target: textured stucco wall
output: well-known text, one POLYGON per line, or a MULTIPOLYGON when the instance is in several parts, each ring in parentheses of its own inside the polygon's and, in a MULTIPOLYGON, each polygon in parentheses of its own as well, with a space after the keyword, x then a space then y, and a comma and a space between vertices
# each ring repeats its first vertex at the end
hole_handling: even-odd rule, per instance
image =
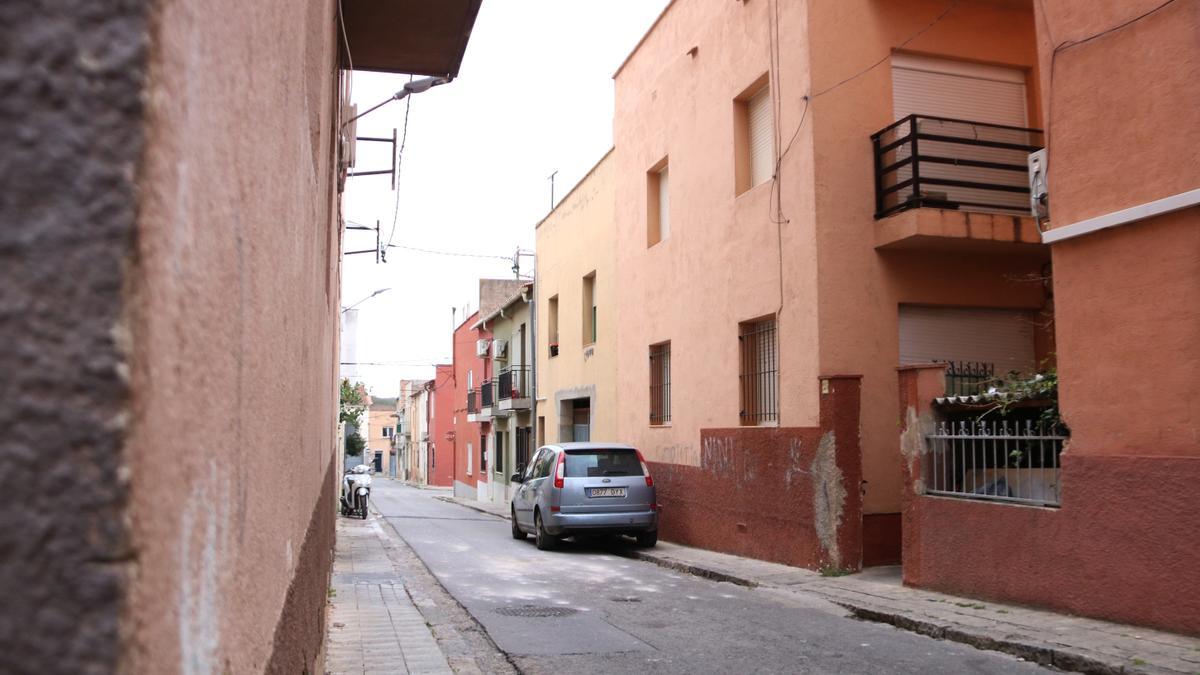
MULTIPOLYGON (((622 309, 617 345, 619 363, 617 432, 621 440, 637 445, 651 461, 701 466, 701 429, 733 427, 739 425, 739 323, 780 312, 778 322, 780 373, 779 425, 786 427, 811 427, 817 424, 819 402, 811 383, 818 377, 815 238, 812 223, 810 125, 801 128, 792 151, 783 159, 779 182, 767 181, 738 194, 735 136, 736 99, 771 70, 770 38, 776 5, 768 2, 674 1, 615 77, 614 147, 617 303, 622 309), (650 427, 648 346, 668 339, 672 342, 672 425, 650 427), (648 172, 668 157, 671 226, 669 238, 647 248, 648 172), (775 224, 777 197, 783 200, 791 223, 775 224)), ((773 88, 780 95, 778 127, 790 135, 799 123, 808 70, 807 2, 778 2, 780 80, 773 88)))
MULTIPOLYGON (((123 626, 128 643, 123 666, 136 672, 259 672, 268 666, 276 644, 290 644, 286 632, 309 625, 283 613, 298 570, 322 583, 329 568, 328 550, 306 544, 318 498, 326 488, 334 450, 339 246, 334 175, 335 79, 334 5, 332 0, 296 6, 282 0, 246 4, 224 0, 200 4, 162 3, 151 26, 146 132, 147 148, 138 177, 139 207, 135 261, 127 271, 133 342, 131 432, 127 444, 131 484, 130 521, 137 558, 123 626)), ((306 615, 323 611, 307 594, 306 615)))
MULTIPOLYGON (((1195 394, 1196 373, 1200 371, 1200 208, 1192 208, 1058 243, 1053 246, 1062 410, 1073 431, 1073 453, 1095 455, 1191 457, 1192 475, 1200 479, 1200 399, 1195 394)), ((1200 163, 1180 148, 1200 147, 1200 2, 1179 0, 1124 26, 1162 3, 1143 0, 1104 4, 1065 0, 1044 7, 1039 24, 1043 61, 1053 63, 1048 122, 1051 225, 1057 227, 1200 187, 1200 163)))
POLYGON ((146 75, 147 3, 33 2, 0 2, 0 192, 0 410, 0 662, 2 672, 100 673, 113 671, 120 656, 119 610, 133 556, 125 517, 129 477, 121 450, 129 419, 128 332, 122 296, 136 228, 135 173, 144 142, 142 93, 146 75))
MULTIPOLYGON (((618 441, 616 413, 616 384, 618 380, 617 339, 621 326, 617 303, 617 290, 621 282, 616 270, 613 155, 610 151, 536 228, 538 258, 537 281, 538 321, 536 346, 538 358, 538 394, 545 403, 539 405, 538 416, 545 419, 546 442, 560 441, 559 400, 579 396, 590 396, 591 436, 592 441, 618 441), (594 292, 597 310, 597 341, 584 347, 583 309, 583 276, 595 272, 594 292), (549 356, 550 322, 549 297, 558 296, 558 356, 549 356)), ((631 360, 627 365, 634 381, 639 381, 648 369, 644 352, 640 360, 631 360)))
MULTIPOLYGON (((1030 3, 966 0, 952 4, 939 0, 903 2, 849 1, 811 3, 809 15, 812 63, 812 91, 826 92, 810 101, 807 124, 812 125, 815 171, 820 188, 815 197, 819 295, 820 365, 822 372, 859 372, 863 374, 863 439, 866 513, 894 513, 899 510, 901 489, 896 440, 896 368, 899 364, 898 307, 899 303, 1040 310, 1046 302, 1041 283, 1020 280, 1037 277, 1050 256, 1045 247, 974 243, 974 248, 934 236, 908 250, 876 251, 878 230, 904 215, 874 221, 874 167, 869 136, 894 122, 891 67, 887 60, 866 71, 911 37, 904 49, 918 54, 1025 69, 1029 86, 1029 120, 1036 121, 1039 108, 1036 36, 1030 3), (861 72, 861 76, 832 87, 861 72)), ((990 229, 990 217, 975 217, 974 230, 990 229)), ((969 223, 963 214, 952 214, 969 223)))
POLYGON ((861 451, 859 443, 859 377, 837 377, 822 381, 820 424, 816 428, 750 427, 701 430, 701 466, 651 462, 651 470, 662 509, 659 534, 670 541, 808 568, 859 569, 862 560, 861 451))

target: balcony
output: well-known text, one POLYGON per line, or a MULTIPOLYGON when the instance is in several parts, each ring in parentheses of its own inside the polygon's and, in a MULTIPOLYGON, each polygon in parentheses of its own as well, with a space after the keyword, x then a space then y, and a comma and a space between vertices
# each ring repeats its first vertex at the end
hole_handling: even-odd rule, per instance
POLYGON ((498 409, 502 411, 515 410, 525 410, 531 407, 530 369, 527 365, 504 368, 499 375, 498 384, 498 409))
POLYGON ((491 419, 495 410, 495 383, 490 380, 485 380, 480 385, 478 392, 479 408, 474 420, 468 421, 486 421, 491 419))
POLYGON ((974 248, 1004 246, 1015 248, 1042 246, 1037 224, 1031 214, 1028 180, 1028 154, 1044 147, 1042 130, 912 114, 870 136, 874 148, 876 248, 974 248))
POLYGON ((477 389, 470 389, 467 393, 467 401, 466 405, 468 422, 478 422, 479 405, 479 397, 477 389))

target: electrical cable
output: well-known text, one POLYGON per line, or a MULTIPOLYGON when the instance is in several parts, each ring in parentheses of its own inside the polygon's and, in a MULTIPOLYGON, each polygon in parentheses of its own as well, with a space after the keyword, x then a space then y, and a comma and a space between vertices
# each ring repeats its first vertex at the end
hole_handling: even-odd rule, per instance
POLYGON ((353 87, 353 74, 354 70, 352 56, 345 25, 342 0, 338 0, 338 17, 349 68, 347 80, 348 81, 347 94, 347 102, 352 101, 353 87))
POLYGON ((465 253, 459 252, 435 250, 396 244, 390 244, 387 248, 394 248, 428 254, 456 257, 460 257, 484 259, 494 259, 503 260, 511 262, 511 256, 465 253))
MULTIPOLYGON (((412 100, 412 95, 406 98, 406 103, 401 141, 397 153, 395 169, 395 195, 392 224, 387 243, 383 251, 391 247, 397 227, 398 214, 400 197, 402 163, 404 150, 406 145, 409 116, 412 100)), ((409 83, 413 81, 414 76, 410 74, 409 83)))

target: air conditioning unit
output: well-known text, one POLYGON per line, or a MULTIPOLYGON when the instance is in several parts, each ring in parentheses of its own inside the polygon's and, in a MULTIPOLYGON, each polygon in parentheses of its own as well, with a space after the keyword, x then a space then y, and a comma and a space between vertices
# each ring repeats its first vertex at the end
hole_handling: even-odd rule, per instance
POLYGON ((488 355, 490 340, 486 339, 477 339, 476 354, 479 357, 483 357, 488 355))
POLYGON ((499 339, 492 339, 492 357, 495 359, 500 359, 502 360, 506 358, 507 344, 508 344, 507 340, 499 339))
POLYGON ((1028 170, 1031 206, 1032 216, 1040 221, 1049 217, 1048 206, 1047 155, 1047 150, 1043 148, 1028 155, 1028 170))

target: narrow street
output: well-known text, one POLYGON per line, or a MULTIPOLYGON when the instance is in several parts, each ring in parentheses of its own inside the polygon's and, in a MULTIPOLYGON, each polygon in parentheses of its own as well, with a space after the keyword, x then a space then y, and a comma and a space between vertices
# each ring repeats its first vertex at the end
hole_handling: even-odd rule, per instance
POLYGON ((995 673, 1035 672, 1042 669, 1013 657, 912 634, 891 627, 849 619, 843 609, 818 598, 780 594, 697 578, 617 555, 615 542, 580 544, 567 541, 558 551, 540 552, 531 543, 512 540, 507 521, 434 498, 443 492, 415 489, 381 479, 371 495, 376 509, 405 541, 449 593, 461 604, 523 672, 604 672, 995 673))

